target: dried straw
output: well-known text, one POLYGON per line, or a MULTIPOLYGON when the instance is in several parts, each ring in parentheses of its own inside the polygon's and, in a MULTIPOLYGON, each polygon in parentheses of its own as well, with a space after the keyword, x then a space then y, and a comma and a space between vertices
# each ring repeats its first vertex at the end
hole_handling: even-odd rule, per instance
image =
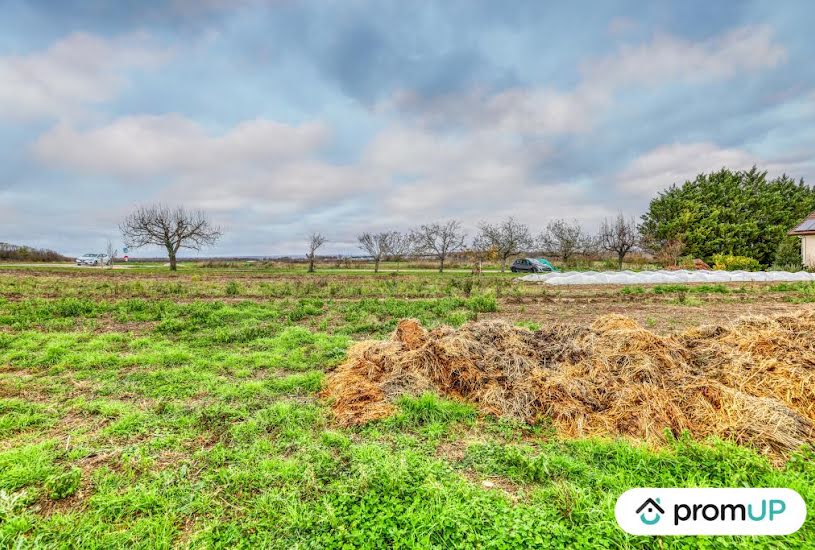
POLYGON ((360 342, 352 348, 345 363, 330 374, 323 395, 331 399, 334 415, 342 425, 359 424, 391 415, 396 397, 429 391, 474 403, 483 413, 530 422, 546 417, 567 437, 597 435, 630 437, 658 444, 664 441, 666 429, 676 435, 686 430, 696 437, 718 436, 780 456, 815 438, 815 314, 810 312, 792 316, 743 318, 729 326, 701 326, 676 336, 660 337, 621 315, 602 316, 589 327, 558 324, 533 332, 498 320, 469 323, 456 330, 443 326, 427 332, 416 320, 403 320, 389 340, 360 342))

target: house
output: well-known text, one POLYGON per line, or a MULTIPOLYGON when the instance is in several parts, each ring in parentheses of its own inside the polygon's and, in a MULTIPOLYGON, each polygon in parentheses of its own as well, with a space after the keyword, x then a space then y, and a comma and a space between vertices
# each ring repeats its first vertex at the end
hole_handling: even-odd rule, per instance
POLYGON ((791 236, 799 236, 801 239, 802 262, 805 267, 815 268, 815 212, 812 212, 808 217, 787 234, 791 236))

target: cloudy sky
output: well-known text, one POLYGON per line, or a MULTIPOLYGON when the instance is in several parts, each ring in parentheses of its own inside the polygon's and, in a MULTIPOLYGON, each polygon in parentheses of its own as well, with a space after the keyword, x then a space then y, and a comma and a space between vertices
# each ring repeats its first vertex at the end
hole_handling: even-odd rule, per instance
POLYGON ((226 233, 219 245, 205 253, 252 255, 302 253, 306 234, 317 229, 331 240, 325 252, 355 252, 355 235, 362 230, 404 229, 418 223, 457 217, 472 230, 478 222, 513 215, 538 229, 554 217, 576 218, 590 227, 618 211, 638 216, 660 189, 708 170, 753 166, 815 182, 815 8, 810 1, 573 2, 442 0, 434 1, 139 0, 71 2, 0 0, 0 240, 78 253, 100 249, 108 238, 120 245, 116 223, 137 204, 159 202, 205 208, 226 233))

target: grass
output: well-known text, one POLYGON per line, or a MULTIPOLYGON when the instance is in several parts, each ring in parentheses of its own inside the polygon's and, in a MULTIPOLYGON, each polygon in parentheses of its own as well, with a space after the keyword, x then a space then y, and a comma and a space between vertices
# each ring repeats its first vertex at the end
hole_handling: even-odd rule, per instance
MULTIPOLYGON (((749 449, 721 441, 695 441, 683 436, 659 451, 621 440, 560 440, 546 424, 527 426, 479 416, 471 406, 429 394, 399 400, 393 417, 360 428, 342 429, 333 424, 327 404, 316 397, 326 371, 341 362, 354 339, 386 336, 401 317, 418 317, 425 325, 457 324, 501 310, 504 301, 519 298, 496 277, 479 286, 452 276, 354 277, 347 281, 314 278, 182 277, 175 279, 128 273, 111 279, 22 270, 14 274, 0 274, 0 547, 167 548, 418 547, 551 548, 574 547, 653 548, 656 540, 628 535, 617 528, 612 513, 618 495, 635 486, 792 487, 815 509, 815 463, 812 449, 803 449, 779 468, 749 449)), ((707 547, 808 547, 815 536, 812 516, 799 533, 779 539, 716 537, 701 540, 707 547)), ((713 290, 644 290, 644 294, 697 300, 738 292, 732 285, 724 292, 713 290)), ((663 548, 696 548, 701 539, 670 537, 657 542, 663 548)), ((808 287, 768 290, 799 299, 808 287)), ((521 298, 540 291, 533 287, 518 289, 521 298)))

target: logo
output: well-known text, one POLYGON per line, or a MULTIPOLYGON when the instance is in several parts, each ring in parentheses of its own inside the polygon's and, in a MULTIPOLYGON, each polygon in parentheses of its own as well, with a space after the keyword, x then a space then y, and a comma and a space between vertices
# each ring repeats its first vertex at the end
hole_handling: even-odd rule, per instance
POLYGON ((640 519, 643 524, 650 525, 655 525, 660 521, 661 515, 665 513, 664 509, 660 505, 660 498, 655 499, 649 498, 636 510, 636 514, 640 514, 640 519), (651 520, 645 514, 655 514, 651 520))
POLYGON ((750 489, 746 488, 732 489, 701 488, 695 489, 666 488, 640 488, 627 491, 620 496, 615 507, 615 516, 620 527, 626 532, 636 535, 787 535, 795 532, 802 526, 807 514, 806 504, 797 492, 784 488, 750 489))

